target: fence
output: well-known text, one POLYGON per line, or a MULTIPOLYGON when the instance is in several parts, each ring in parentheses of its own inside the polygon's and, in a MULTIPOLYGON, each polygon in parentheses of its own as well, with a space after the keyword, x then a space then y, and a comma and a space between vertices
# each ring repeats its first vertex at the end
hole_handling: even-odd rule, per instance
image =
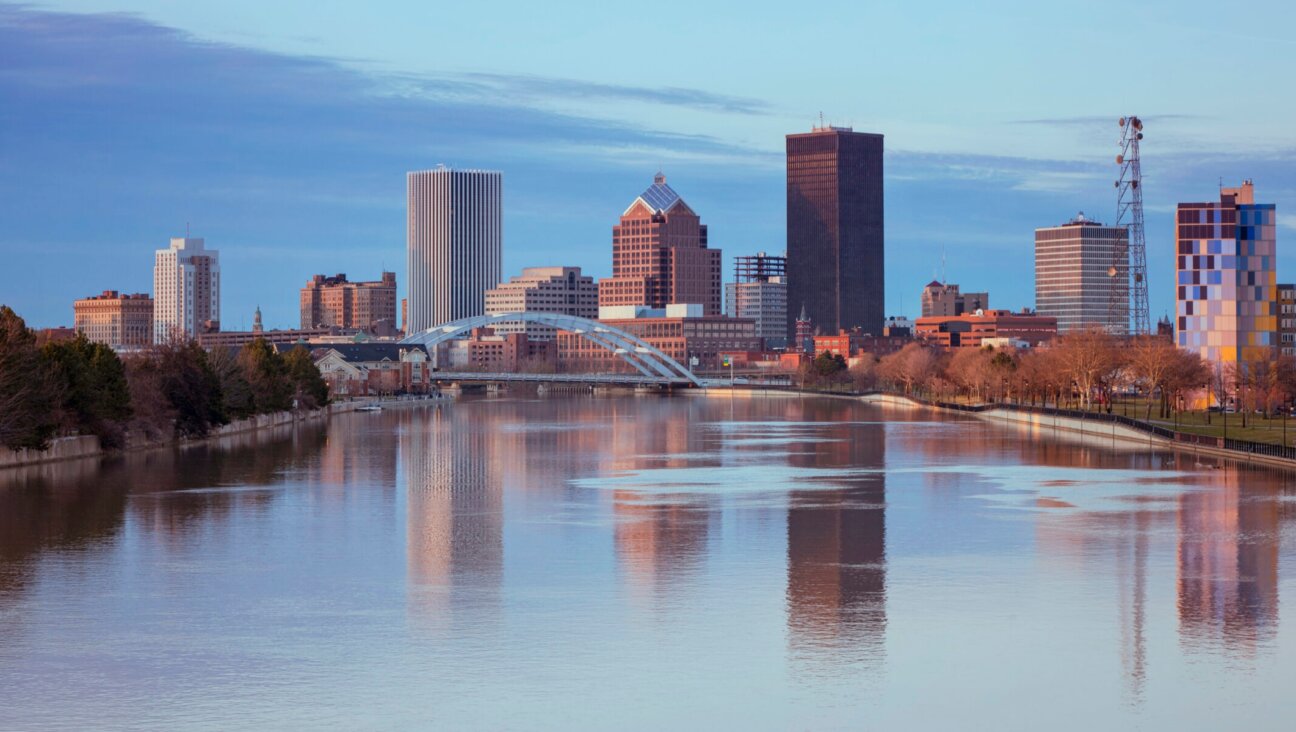
POLYGON ((1181 432, 1123 415, 1008 403, 996 404, 967 405, 928 400, 909 396, 914 401, 939 408, 967 412, 981 412, 993 409, 998 409, 1106 423, 1115 423, 1178 443, 1207 446, 1243 453, 1296 460, 1296 447, 1225 438, 1181 432))
MULTIPOLYGON (((902 396, 914 402, 947 410, 974 413, 997 409, 1107 423, 1115 423, 1177 443, 1212 447, 1240 453, 1266 456, 1296 461, 1296 447, 1292 447, 1187 433, 1148 423, 1128 416, 1098 412, 1016 404, 1012 403, 970 405, 932 400, 910 395, 892 394, 902 396)), ((803 388, 788 386, 754 385, 748 388, 772 391, 786 391, 810 394, 856 397, 887 393, 879 390, 856 392, 821 390, 808 390, 803 388)))

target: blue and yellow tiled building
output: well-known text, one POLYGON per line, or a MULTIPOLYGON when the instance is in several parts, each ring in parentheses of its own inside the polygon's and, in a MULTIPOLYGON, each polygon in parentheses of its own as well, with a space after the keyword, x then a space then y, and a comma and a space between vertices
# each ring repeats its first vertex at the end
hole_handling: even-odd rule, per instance
POLYGON ((1197 352, 1205 359, 1218 364, 1270 361, 1276 356, 1278 325, 1275 214, 1274 204, 1255 204, 1251 180, 1236 188, 1221 188, 1219 202, 1178 204, 1176 234, 1177 260, 1175 333, 1178 346, 1197 352))

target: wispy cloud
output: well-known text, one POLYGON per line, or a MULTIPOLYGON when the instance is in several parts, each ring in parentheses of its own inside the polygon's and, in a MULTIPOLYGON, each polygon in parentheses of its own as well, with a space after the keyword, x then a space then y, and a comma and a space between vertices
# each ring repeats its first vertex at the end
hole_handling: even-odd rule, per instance
POLYGON ((687 108, 704 111, 748 115, 763 115, 772 112, 771 105, 762 100, 716 93, 699 89, 621 85, 528 75, 470 72, 466 73, 435 76, 410 76, 390 77, 394 88, 405 93, 421 93, 434 98, 463 98, 513 104, 549 101, 621 101, 687 108))
MULTIPOLYGON (((1051 118, 1012 120, 1010 124, 1027 125, 1034 125, 1058 127, 1082 127, 1086 128, 1103 125, 1117 126, 1117 121, 1123 116, 1119 114, 1111 115, 1094 115, 1051 118)), ((1167 113, 1169 114, 1139 115, 1145 122, 1157 122, 1171 120, 1205 120, 1211 118, 1201 115, 1167 113)))

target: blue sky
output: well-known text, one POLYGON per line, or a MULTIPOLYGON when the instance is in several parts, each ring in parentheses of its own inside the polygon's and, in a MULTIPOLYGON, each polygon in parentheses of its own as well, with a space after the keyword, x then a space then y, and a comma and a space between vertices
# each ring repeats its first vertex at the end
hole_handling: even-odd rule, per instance
MULTIPOLYGON (((648 12, 610 3, 180 2, 118 0, 0 5, 0 299, 40 326, 71 323, 71 300, 105 289, 150 290, 152 251, 189 226, 222 253, 224 327, 248 327, 259 303, 271 328, 297 325, 296 289, 317 271, 374 279, 385 265, 404 280, 404 172, 441 164, 503 170, 505 178, 505 275, 530 265, 577 264, 598 277, 610 272, 610 226, 658 168, 701 215, 725 256, 785 249, 783 134, 807 130, 818 118, 887 136, 887 308, 895 314, 916 312, 919 290, 947 258, 947 278, 969 289, 988 289, 995 307, 1033 306, 1033 228, 1063 222, 1077 211, 1113 221, 1116 120, 1123 112, 1143 115, 1151 297, 1154 318, 1172 308, 1172 213, 1175 201, 1214 199, 1218 182, 1255 178, 1259 198, 1278 205, 1280 246, 1296 229, 1296 98, 1286 92, 1296 74, 1295 8, 1279 3, 1238 3, 1222 16, 1219 3, 1088 3, 1064 9, 1051 3, 764 4, 654 2, 648 12)), ((1295 274, 1280 253, 1280 279, 1295 274)))

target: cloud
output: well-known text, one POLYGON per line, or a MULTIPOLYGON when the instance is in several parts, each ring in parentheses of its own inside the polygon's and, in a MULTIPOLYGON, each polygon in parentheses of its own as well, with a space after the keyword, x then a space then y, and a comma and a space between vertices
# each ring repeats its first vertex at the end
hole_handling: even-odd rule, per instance
POLYGON ((514 104, 519 101, 534 102, 549 100, 599 101, 622 101, 681 107, 704 111, 749 115, 763 115, 771 113, 771 105, 762 100, 721 94, 695 89, 672 87, 645 87, 602 83, 527 75, 472 72, 441 76, 409 76, 395 77, 404 83, 395 86, 407 92, 418 91, 434 98, 472 98, 482 100, 510 99, 514 104))
MULTIPOLYGON (((1118 114, 1111 115, 1096 115, 1016 120, 1009 121, 1011 124, 1048 126, 1055 127, 1081 127, 1088 128, 1103 125, 1114 127, 1122 115, 1118 114)), ((1158 122, 1170 120, 1205 120, 1210 118, 1202 115, 1178 114, 1138 115, 1144 122, 1158 122)))

